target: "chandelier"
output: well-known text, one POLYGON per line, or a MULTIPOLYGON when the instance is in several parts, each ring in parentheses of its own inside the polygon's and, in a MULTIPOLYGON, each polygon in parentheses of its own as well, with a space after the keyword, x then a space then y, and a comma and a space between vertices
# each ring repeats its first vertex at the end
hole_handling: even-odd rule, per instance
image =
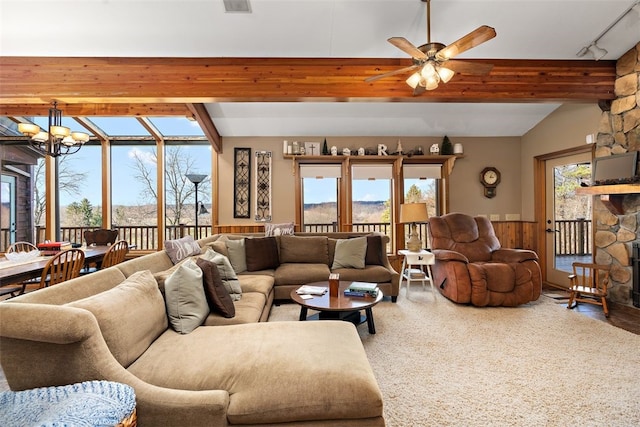
POLYGON ((57 157, 59 156, 76 153, 89 139, 89 134, 82 132, 72 132, 68 127, 62 126, 62 111, 57 108, 57 102, 53 102, 53 107, 49 109, 48 128, 48 132, 42 130, 38 125, 31 123, 18 123, 18 129, 23 135, 31 137, 30 144, 36 151, 46 156, 57 157))

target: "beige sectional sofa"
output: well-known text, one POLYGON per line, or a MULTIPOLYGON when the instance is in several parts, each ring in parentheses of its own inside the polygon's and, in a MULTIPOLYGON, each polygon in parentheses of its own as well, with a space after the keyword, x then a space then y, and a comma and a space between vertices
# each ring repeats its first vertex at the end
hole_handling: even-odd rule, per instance
MULTIPOLYGON (((272 268, 256 271, 239 272, 239 276, 272 276, 274 280, 274 299, 279 300, 290 300, 290 292, 303 284, 327 280, 330 273, 340 273, 340 280, 375 282, 385 295, 395 302, 399 292, 399 275, 390 264, 385 249, 389 241, 389 236, 366 233, 336 232, 332 233, 297 233, 292 236, 288 235, 276 236, 278 255, 278 264, 272 268), (367 251, 364 265, 360 268, 339 267, 333 268, 335 264, 336 246, 340 240, 354 239, 357 238, 367 239, 367 251)), ((219 234, 200 240, 202 246, 210 246, 215 250, 225 254, 225 241, 249 238, 260 239, 265 235, 254 233, 249 234, 219 234)), ((251 254, 246 251, 247 263, 251 254)))
MULTIPOLYGON (((0 303, 0 362, 12 391, 98 379, 121 382, 133 386, 136 393, 139 425, 164 426, 290 425, 313 426, 384 426, 382 397, 355 327, 351 323, 336 321, 308 322, 266 322, 274 298, 288 298, 295 270, 308 275, 307 263, 293 267, 281 262, 277 268, 238 274, 243 296, 234 303, 237 312, 231 319, 211 312, 202 325, 185 334, 178 333, 170 325, 161 288, 167 271, 176 268, 165 250, 134 259, 110 268, 0 303)), ((379 283, 392 294, 397 281, 391 268, 388 281, 379 283)), ((198 242, 205 250, 222 236, 215 236, 198 242)), ((280 237, 278 251, 292 243, 280 237)), ((340 274, 352 274, 345 269, 340 274)), ((304 241, 315 244, 317 240, 304 241)))

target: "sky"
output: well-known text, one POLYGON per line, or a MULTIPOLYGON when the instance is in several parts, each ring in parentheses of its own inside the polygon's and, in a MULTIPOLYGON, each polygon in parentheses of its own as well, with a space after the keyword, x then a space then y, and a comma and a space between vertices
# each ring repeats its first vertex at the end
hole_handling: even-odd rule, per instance
MULTIPOLYGON (((134 167, 133 155, 136 153, 150 165, 149 160, 153 151, 153 146, 118 146, 111 149, 112 162, 112 196, 113 204, 134 205, 145 202, 141 195, 145 186, 135 177, 136 171, 134 167)), ((72 173, 79 173, 85 175, 79 185, 81 194, 70 194, 60 191, 60 206, 66 206, 71 203, 86 198, 95 206, 101 206, 101 146, 86 145, 77 152, 71 155, 61 157, 68 170, 72 173)), ((149 134, 135 118, 121 118, 95 117, 90 119, 108 135, 127 136, 149 136, 149 134)), ((203 133, 197 123, 185 119, 167 118, 151 118, 152 123, 165 135, 176 136, 202 136, 203 133)), ((189 150, 190 154, 194 161, 193 173, 201 173, 209 175, 211 170, 210 161, 210 146, 190 146, 184 150, 189 150)), ((73 131, 84 131, 77 122, 70 118, 63 116, 62 124, 68 127, 73 131)), ((48 117, 35 117, 31 119, 42 128, 46 128, 48 124, 48 117)))
MULTIPOLYGON (((134 176, 139 172, 133 167, 135 163, 133 158, 136 154, 150 166, 155 173, 155 165, 151 160, 154 147, 128 146, 118 146, 111 149, 113 167, 112 174, 112 204, 117 205, 129 205, 144 204, 145 200, 142 194, 145 187, 141 181, 134 176)), ((63 161, 69 169, 75 172, 86 174, 80 185, 80 195, 71 195, 61 192, 60 197, 61 207, 86 197, 95 206, 100 206, 102 202, 101 197, 101 158, 99 146, 85 146, 77 153, 67 156, 63 161)), ((195 162, 193 173, 202 173, 210 176, 210 146, 181 147, 181 148, 188 151, 195 162)), ((199 193, 200 201, 204 194, 199 193)), ((211 199, 205 196, 205 200, 211 199)))
MULTIPOLYGON (((390 184, 389 180, 379 179, 381 180, 356 180, 352 185, 352 199, 355 201, 385 201, 390 199, 390 184)), ((336 193, 335 188, 336 184, 335 179, 323 179, 307 178, 304 182, 305 199, 303 203, 310 204, 308 203, 336 202, 336 193)), ((404 187, 407 189, 414 184, 418 186, 425 194, 428 190, 428 180, 406 179, 404 187)))

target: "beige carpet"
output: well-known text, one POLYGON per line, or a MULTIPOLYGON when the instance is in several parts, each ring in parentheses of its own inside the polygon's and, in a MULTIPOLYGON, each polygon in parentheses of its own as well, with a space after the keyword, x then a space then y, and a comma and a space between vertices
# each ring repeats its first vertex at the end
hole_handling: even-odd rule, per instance
MULTIPOLYGON (((373 308, 377 334, 369 335, 365 324, 357 327, 384 397, 387 426, 636 426, 640 425, 640 336, 633 334, 571 311, 545 297, 534 303, 516 308, 477 308, 457 305, 438 295, 435 300, 430 290, 423 291, 417 286, 408 301, 403 288, 397 304, 385 300, 373 308)), ((284 304, 272 308, 270 321, 298 320, 299 308, 294 304, 284 304)))

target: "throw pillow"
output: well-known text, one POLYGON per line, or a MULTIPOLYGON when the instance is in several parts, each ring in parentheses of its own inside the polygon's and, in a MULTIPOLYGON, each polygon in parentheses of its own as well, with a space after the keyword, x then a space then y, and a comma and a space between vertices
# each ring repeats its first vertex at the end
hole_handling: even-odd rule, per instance
POLYGON ((365 266, 365 258, 367 247, 367 241, 366 236, 350 239, 337 239, 334 258, 332 269, 347 268, 354 268, 363 269, 365 266))
POLYGON ((239 239, 237 240, 227 240, 226 245, 228 253, 228 258, 234 270, 238 274, 247 271, 246 257, 245 246, 245 239, 239 239))
POLYGON ((203 323, 209 313, 209 308, 203 286, 203 273, 194 260, 189 259, 165 280, 165 300, 170 323, 174 330, 182 334, 186 334, 191 332, 203 323))
POLYGON ((265 237, 284 235, 294 235, 294 225, 293 221, 288 223, 283 223, 277 224, 265 223, 265 237))
POLYGON ((207 242, 207 246, 211 247, 213 250, 223 255, 228 257, 228 251, 226 245, 226 243, 229 239, 224 235, 221 236, 215 241, 208 243, 207 242))
POLYGON ((280 237, 280 263, 308 263, 325 264, 329 265, 330 261, 329 258, 328 237, 324 236, 289 236, 285 235, 280 237))
POLYGON ((237 301, 241 299, 242 291, 238 278, 228 258, 220 254, 216 254, 211 261, 215 263, 218 268, 223 283, 233 301, 237 301))
POLYGON ((192 236, 188 235, 182 238, 174 240, 165 240, 165 249, 172 262, 175 264, 189 256, 201 254, 201 249, 199 245, 192 236))
POLYGON ((383 259, 383 243, 382 236, 378 235, 367 235, 367 247, 365 259, 365 265, 384 265, 383 259))
POLYGON ((228 292, 223 283, 218 269, 215 263, 202 258, 197 258, 196 263, 203 273, 203 284, 205 293, 210 310, 218 313, 227 318, 233 318, 235 315, 235 306, 228 292))
POLYGON ((275 237, 265 237, 263 238, 258 238, 246 239, 245 243, 246 263, 247 271, 257 271, 269 269, 276 269, 279 265, 279 258, 277 241, 275 237))
POLYGON ((103 292, 69 303, 67 305, 85 309, 93 313, 98 323, 106 344, 117 361, 126 368, 143 354, 147 349, 167 328, 167 315, 164 301, 152 274, 148 269, 134 273, 117 286, 103 292))

